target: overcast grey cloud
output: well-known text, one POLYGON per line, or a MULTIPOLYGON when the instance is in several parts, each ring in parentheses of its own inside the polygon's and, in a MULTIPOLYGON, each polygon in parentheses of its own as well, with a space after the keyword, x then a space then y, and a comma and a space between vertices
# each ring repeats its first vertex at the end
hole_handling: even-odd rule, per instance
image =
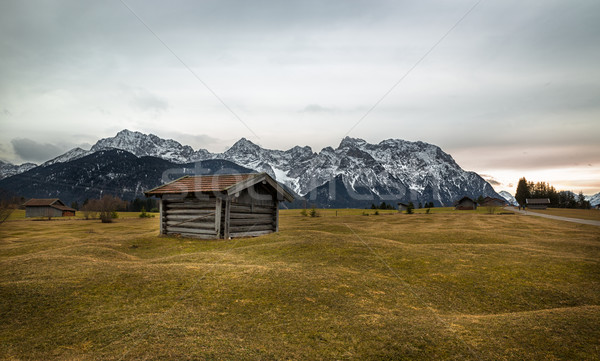
POLYGON ((18 138, 11 141, 11 142, 15 152, 21 159, 34 162, 41 162, 55 157, 65 152, 64 148, 48 143, 39 143, 30 139, 24 138, 18 138))
POLYGON ((135 107, 142 111, 160 112, 167 110, 169 106, 168 101, 164 98, 158 96, 142 89, 134 90, 131 97, 131 104, 135 107))
MULTIPOLYGON (((339 143, 342 136, 476 3, 472 0, 378 1, 173 1, 169 2, 130 0, 126 3, 210 89, 200 82, 120 2, 25 1, 7 0, 0 5, 0 44, 4 52, 0 60, 0 108, 9 111, 0 113, 0 144, 6 145, 0 157, 16 162, 26 160, 9 146, 14 138, 27 138, 39 144, 93 142, 98 138, 112 136, 123 127, 188 142, 174 134, 207 136, 206 140, 188 138, 190 144, 216 151, 244 136, 267 147, 284 149, 297 145, 309 145, 316 150, 339 143), (240 117, 260 140, 227 110, 210 90, 240 117), (73 134, 87 134, 79 140, 73 134)), ((590 178, 600 174, 600 156, 596 145, 600 127, 600 46, 600 2, 593 0, 539 0, 527 1, 482 1, 349 135, 373 142, 394 138, 431 142, 450 152, 462 167, 491 175, 506 185, 531 169, 572 167, 576 164, 592 164, 590 178), (493 172, 505 172, 511 166, 514 172, 504 180, 493 172)))
POLYGON ((313 113, 326 112, 330 112, 335 111, 331 108, 326 107, 316 104, 309 104, 300 111, 303 112, 313 113))

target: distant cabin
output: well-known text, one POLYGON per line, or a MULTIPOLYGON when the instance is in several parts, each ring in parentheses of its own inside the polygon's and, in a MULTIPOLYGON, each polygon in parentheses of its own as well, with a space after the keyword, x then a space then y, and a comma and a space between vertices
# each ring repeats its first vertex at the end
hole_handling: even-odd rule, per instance
POLYGON ((28 218, 35 217, 58 217, 75 216, 76 210, 72 208, 65 205, 61 200, 57 198, 51 199, 31 199, 24 204, 26 212, 25 216, 28 218))
POLYGON ((526 199, 526 207, 529 209, 538 209, 545 210, 550 205, 550 201, 549 198, 539 198, 537 199, 526 199))
POLYGON ((480 206, 487 207, 502 207, 507 205, 507 201, 503 199, 496 198, 487 196, 489 197, 485 197, 483 201, 480 205, 480 206))
POLYGON ((472 199, 466 196, 455 202, 455 209, 458 210, 476 210, 477 208, 477 203, 472 199))
POLYGON ((258 236, 278 231, 279 211, 279 202, 284 201, 292 202, 295 198, 266 173, 248 174, 199 176, 186 176, 169 183, 145 192, 146 196, 159 196, 160 224, 160 235, 178 235, 206 239, 215 239, 219 238, 228 239, 237 237, 258 236))
POLYGON ((408 208, 408 204, 402 203, 398 203, 398 211, 401 212, 406 211, 408 208))

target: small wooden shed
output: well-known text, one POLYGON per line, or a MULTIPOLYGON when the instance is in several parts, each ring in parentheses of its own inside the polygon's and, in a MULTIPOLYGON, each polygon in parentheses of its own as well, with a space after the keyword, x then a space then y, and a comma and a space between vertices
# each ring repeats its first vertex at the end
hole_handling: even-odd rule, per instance
POLYGON ((550 199, 548 198, 538 198, 536 199, 526 199, 526 207, 529 209, 538 209, 545 210, 550 204, 550 199))
POLYGON ((24 204, 26 212, 25 216, 28 218, 35 217, 54 217, 75 216, 76 210, 72 208, 65 205, 61 200, 57 198, 51 199, 31 199, 24 204))
POLYGON ((160 234, 169 235, 178 234, 184 236, 208 239, 256 236, 278 231, 279 211, 279 202, 284 201, 292 202, 295 198, 266 173, 196 176, 186 176, 169 183, 145 192, 145 196, 156 196, 160 198, 159 204, 160 214, 160 234))
POLYGON ((487 207, 503 207, 507 205, 507 201, 503 199, 486 196, 480 206, 487 207))
POLYGON ((398 211, 401 212, 406 211, 408 208, 408 204, 402 203, 398 203, 398 211))
POLYGON ((476 210, 477 208, 477 202, 470 198, 466 196, 458 200, 455 204, 455 209, 458 210, 476 210))

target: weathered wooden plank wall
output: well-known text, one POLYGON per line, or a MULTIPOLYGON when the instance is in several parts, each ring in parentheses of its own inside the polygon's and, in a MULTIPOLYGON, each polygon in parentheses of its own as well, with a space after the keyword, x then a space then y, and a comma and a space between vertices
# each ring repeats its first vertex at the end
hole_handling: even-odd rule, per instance
POLYGON ((224 194, 220 196, 202 194, 199 200, 196 196, 183 197, 176 197, 171 195, 163 197, 160 202, 160 224, 161 234, 179 234, 185 236, 208 239, 223 238, 228 239, 238 237, 258 236, 278 231, 278 203, 276 193, 259 184, 244 190, 233 196, 224 194))
POLYGON ((215 196, 208 199, 199 199, 190 197, 188 198, 179 198, 163 199, 161 203, 162 205, 161 221, 164 234, 180 234, 184 236, 208 239, 213 239, 218 238, 218 232, 220 220, 215 215, 217 200, 215 196))
POLYGON ((62 217, 63 214, 62 211, 52 207, 48 206, 33 206, 31 207, 26 207, 26 218, 33 217, 62 217))

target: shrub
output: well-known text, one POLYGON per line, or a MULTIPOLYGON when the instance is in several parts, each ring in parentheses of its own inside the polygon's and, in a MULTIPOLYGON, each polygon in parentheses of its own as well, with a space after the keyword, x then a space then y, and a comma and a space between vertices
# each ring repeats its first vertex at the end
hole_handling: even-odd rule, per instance
POLYGON ((375 215, 379 215, 379 212, 376 210, 374 214, 375 215))
POLYGON ((406 213, 409 214, 413 214, 414 212, 414 204, 411 202, 410 201, 407 207, 406 213))
POLYGON ((318 217, 319 215, 315 208, 313 207, 310 211, 310 216, 313 217, 318 217))
POLYGON ((145 207, 142 207, 141 210, 141 212, 139 216, 141 218, 149 218, 153 216, 153 215, 148 214, 146 211, 145 207))
POLYGON ((492 206, 486 206, 486 210, 487 214, 496 214, 500 207, 492 206))
POLYGON ((110 195, 105 195, 100 199, 93 199, 88 201, 82 208, 84 215, 85 219, 95 218, 99 212, 102 223, 111 223, 113 219, 118 217, 116 210, 125 208, 126 203, 117 197, 110 195))
POLYGON ((301 215, 305 217, 308 216, 307 210, 305 209, 304 208, 301 212, 301 215))

